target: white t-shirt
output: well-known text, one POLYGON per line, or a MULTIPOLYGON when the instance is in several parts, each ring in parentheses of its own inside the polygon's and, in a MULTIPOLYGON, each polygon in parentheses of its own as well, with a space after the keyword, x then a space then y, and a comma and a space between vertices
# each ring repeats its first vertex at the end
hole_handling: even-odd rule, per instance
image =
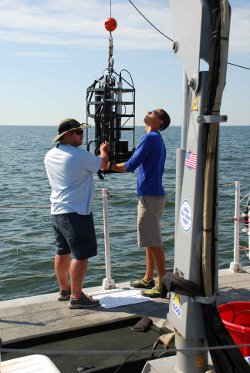
POLYGON ((58 146, 49 150, 44 159, 45 166, 52 192, 50 197, 51 203, 51 215, 75 212, 81 215, 89 215, 92 210, 92 203, 94 192, 94 185, 93 174, 99 170, 101 163, 101 158, 94 155, 84 149, 70 145, 59 144, 58 146))

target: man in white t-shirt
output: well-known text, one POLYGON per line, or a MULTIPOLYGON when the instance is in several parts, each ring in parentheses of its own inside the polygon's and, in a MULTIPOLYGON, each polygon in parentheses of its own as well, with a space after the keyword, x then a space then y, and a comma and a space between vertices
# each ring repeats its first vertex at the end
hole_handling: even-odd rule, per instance
POLYGON ((93 299, 82 292, 84 278, 86 274, 88 265, 88 258, 97 255, 97 246, 96 237, 92 213, 92 203, 94 192, 94 186, 93 173, 95 173, 100 169, 106 169, 108 162, 108 154, 110 150, 110 146, 107 142, 103 143, 100 148, 100 156, 96 156, 81 148, 83 137, 83 128, 89 127, 85 124, 81 124, 74 119, 69 118, 61 122, 58 128, 58 134, 53 140, 53 142, 58 142, 57 146, 48 151, 45 157, 44 161, 47 174, 51 188, 51 210, 52 222, 56 240, 57 248, 55 259, 55 272, 60 287, 58 299, 62 301, 69 300, 69 308, 87 308, 99 305, 99 301, 93 299), (70 255, 72 255, 72 261, 70 261, 70 255), (71 280, 71 284, 69 284, 69 276, 71 280))

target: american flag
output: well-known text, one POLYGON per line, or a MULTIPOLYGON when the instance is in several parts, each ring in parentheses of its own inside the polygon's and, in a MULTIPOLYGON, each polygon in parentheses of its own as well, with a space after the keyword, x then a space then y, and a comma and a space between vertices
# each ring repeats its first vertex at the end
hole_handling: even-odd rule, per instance
POLYGON ((185 162, 185 166, 187 166, 189 168, 196 169, 196 165, 197 155, 196 153, 192 153, 190 150, 190 152, 186 152, 185 162))

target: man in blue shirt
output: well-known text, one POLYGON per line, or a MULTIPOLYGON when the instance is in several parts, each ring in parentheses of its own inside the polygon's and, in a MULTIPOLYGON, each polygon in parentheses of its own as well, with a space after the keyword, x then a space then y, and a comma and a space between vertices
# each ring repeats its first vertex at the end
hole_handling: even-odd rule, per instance
POLYGON ((139 145, 130 159, 124 163, 110 165, 110 170, 118 172, 133 172, 138 168, 137 186, 138 200, 137 230, 138 242, 138 246, 142 247, 146 247, 146 272, 144 278, 131 282, 131 287, 147 289, 141 293, 152 298, 160 297, 162 278, 165 273, 165 257, 161 240, 161 220, 165 202, 165 192, 162 183, 162 178, 164 170, 164 165, 166 157, 166 149, 162 138, 160 132, 168 127, 170 123, 170 116, 162 109, 157 109, 149 112, 144 119, 145 127, 145 135, 143 136, 139 145), (156 286, 153 278, 155 267, 157 272, 158 282, 156 286))

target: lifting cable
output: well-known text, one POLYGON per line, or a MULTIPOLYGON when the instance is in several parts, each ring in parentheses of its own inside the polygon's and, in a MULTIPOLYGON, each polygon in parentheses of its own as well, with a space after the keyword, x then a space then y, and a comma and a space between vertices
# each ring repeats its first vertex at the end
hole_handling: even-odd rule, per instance
MULTIPOLYGON (((166 38, 170 41, 174 42, 173 41, 173 39, 168 36, 161 31, 147 18, 145 16, 135 5, 131 0, 128 0, 129 2, 143 18, 157 31, 166 38)), ((250 70, 250 67, 243 66, 238 64, 230 63, 232 62, 227 62, 227 64, 232 66, 248 70, 250 70)))

